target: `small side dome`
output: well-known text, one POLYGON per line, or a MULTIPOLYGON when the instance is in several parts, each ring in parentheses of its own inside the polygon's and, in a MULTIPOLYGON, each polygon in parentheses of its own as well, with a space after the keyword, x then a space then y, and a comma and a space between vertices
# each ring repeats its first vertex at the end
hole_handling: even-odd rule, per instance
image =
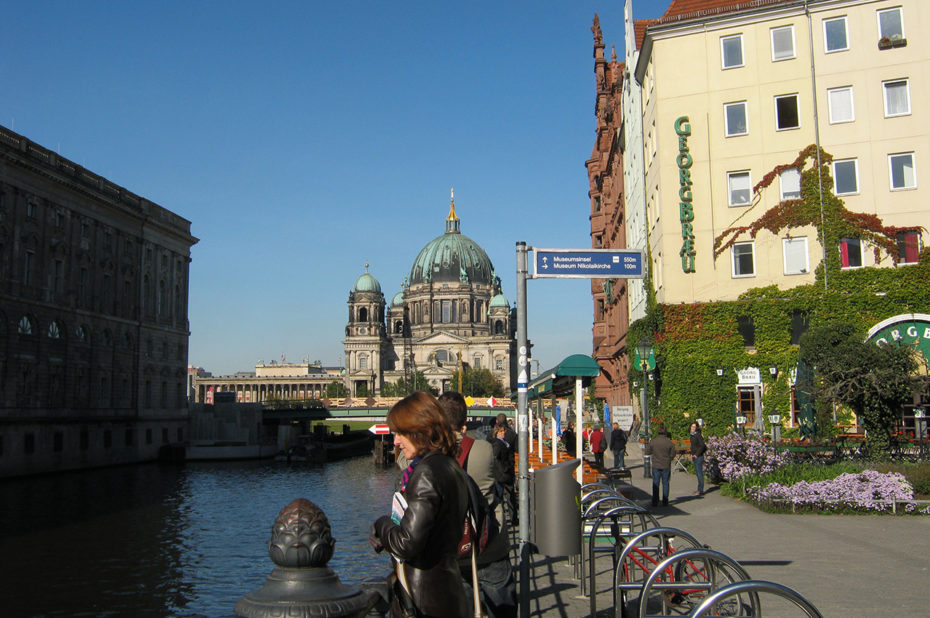
POLYGON ((381 288, 380 284, 368 271, 369 266, 366 262, 366 272, 357 279, 353 288, 353 292, 368 292, 381 293, 381 288))
POLYGON ((489 307, 491 308, 498 307, 504 307, 509 309, 510 305, 506 297, 502 294, 497 294, 491 299, 489 307))
POLYGON ((404 295, 403 291, 399 291, 393 298, 391 302, 391 306, 395 307, 403 305, 404 295))

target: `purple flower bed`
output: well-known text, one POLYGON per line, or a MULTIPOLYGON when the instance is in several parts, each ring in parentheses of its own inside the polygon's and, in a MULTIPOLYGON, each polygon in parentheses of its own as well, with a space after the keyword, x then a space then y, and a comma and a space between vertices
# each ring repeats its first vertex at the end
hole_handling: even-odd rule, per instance
POLYGON ((705 463, 711 477, 718 476, 725 481, 731 481, 747 475, 760 474, 771 472, 788 463, 788 453, 777 453, 762 440, 747 438, 735 433, 723 437, 712 437, 707 440, 708 452, 705 463))
MULTIPOLYGON (((793 506, 820 510, 849 509, 877 512, 891 511, 895 502, 905 502, 905 512, 914 512, 918 506, 910 501, 914 499, 913 488, 900 473, 882 473, 872 470, 865 470, 858 474, 844 473, 831 480, 814 482, 801 481, 789 486, 778 483, 772 483, 765 487, 750 487, 747 491, 748 496, 759 502, 785 502, 793 506)), ((930 507, 926 507, 920 513, 930 513, 930 507)))

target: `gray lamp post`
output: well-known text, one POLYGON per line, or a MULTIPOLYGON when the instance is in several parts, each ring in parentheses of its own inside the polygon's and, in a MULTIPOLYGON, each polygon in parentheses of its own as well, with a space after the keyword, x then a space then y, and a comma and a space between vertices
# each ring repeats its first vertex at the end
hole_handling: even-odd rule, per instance
MULTIPOLYGON (((647 442, 651 439, 651 427, 648 409, 648 383, 647 374, 649 369, 648 360, 651 345, 645 335, 637 346, 637 349, 641 363, 641 368, 643 376, 643 387, 641 393, 641 410, 643 417, 643 425, 647 442)), ((651 478, 651 457, 644 456, 644 478, 651 478)))

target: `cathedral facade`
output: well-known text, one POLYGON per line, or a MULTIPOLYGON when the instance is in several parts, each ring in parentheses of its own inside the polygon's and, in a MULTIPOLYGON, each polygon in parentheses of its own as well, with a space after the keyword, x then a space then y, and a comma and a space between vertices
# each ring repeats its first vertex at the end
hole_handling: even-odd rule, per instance
POLYGON ((515 315, 501 289, 500 282, 485 251, 470 238, 461 233, 453 197, 443 233, 425 245, 416 257, 402 289, 387 303, 379 282, 366 270, 357 280, 348 298, 349 316, 344 344, 346 364, 345 385, 352 396, 378 395, 385 384, 411 379, 418 371, 425 376, 431 388, 439 392, 457 387, 457 374, 460 368, 487 369, 499 380, 505 391, 513 389, 515 370, 515 315))

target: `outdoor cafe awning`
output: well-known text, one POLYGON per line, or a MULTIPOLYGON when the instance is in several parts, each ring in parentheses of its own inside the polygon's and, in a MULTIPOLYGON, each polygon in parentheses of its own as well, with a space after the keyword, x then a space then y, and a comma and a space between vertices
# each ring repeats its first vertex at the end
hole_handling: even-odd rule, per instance
POLYGON ((575 354, 567 357, 554 367, 543 372, 528 385, 528 399, 539 398, 563 397, 571 394, 574 390, 576 378, 581 378, 583 386, 588 386, 593 378, 600 374, 600 367, 589 355, 575 354))

